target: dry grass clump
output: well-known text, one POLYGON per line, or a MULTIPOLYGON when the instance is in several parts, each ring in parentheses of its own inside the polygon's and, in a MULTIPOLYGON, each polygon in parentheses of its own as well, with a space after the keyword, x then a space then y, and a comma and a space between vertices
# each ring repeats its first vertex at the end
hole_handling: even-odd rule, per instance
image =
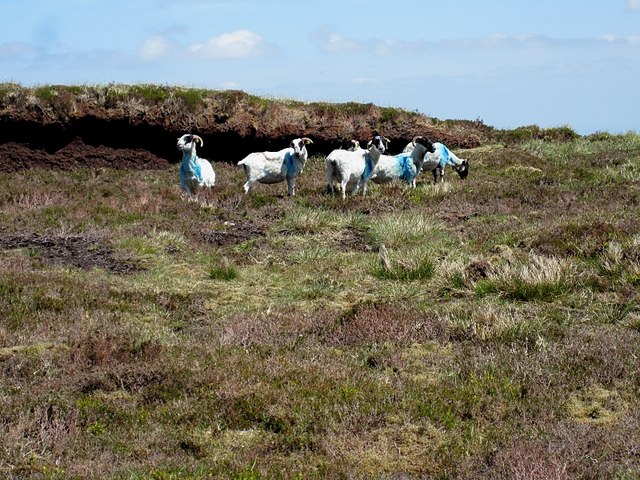
POLYGON ((568 414, 577 421, 595 425, 607 425, 616 424, 624 414, 627 408, 625 403, 617 392, 608 390, 596 385, 593 385, 588 388, 578 392, 569 399, 567 407, 568 414))
POLYGON ((578 285, 579 281, 576 277, 577 269, 570 259, 547 257, 534 254, 530 254, 526 259, 509 259, 496 265, 484 280, 479 281, 476 286, 476 292, 481 295, 496 293, 512 300, 530 301, 534 300, 551 301, 557 297, 565 294, 578 285))

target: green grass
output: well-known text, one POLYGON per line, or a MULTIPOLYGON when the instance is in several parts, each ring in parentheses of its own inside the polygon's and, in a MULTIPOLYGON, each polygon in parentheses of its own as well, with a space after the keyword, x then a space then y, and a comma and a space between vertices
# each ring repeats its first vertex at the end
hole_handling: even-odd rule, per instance
MULTIPOLYGON (((259 185, 250 197, 242 196, 243 173, 230 164, 215 163, 219 181, 209 207, 184 200, 179 193, 175 168, 133 177, 119 170, 33 171, 0 174, 0 478, 206 479, 211 478, 515 478, 527 471, 531 478, 637 478, 639 471, 636 456, 640 406, 638 396, 640 233, 637 228, 640 146, 637 135, 576 137, 567 141, 531 139, 508 146, 492 145, 460 152, 472 162, 471 176, 463 182, 449 174, 446 186, 432 186, 425 177, 411 193, 405 185, 371 186, 367 195, 340 200, 325 195, 323 162, 313 157, 298 182, 299 196, 288 198, 283 185, 259 185), (137 269, 118 270, 124 263, 137 269), (105 261, 92 269, 96 257, 105 261)), ((148 102, 169 93, 162 87, 137 87, 148 102)), ((200 91, 182 101, 198 101, 200 91)))

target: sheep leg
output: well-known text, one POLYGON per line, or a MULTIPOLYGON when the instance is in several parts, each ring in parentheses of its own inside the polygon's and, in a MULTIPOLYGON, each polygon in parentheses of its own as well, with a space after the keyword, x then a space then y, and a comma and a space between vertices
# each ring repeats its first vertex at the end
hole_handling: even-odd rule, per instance
POLYGON ((343 200, 346 199, 346 193, 347 181, 343 179, 340 185, 341 195, 343 200))
POLYGON ((293 177, 289 178, 287 178, 288 191, 288 195, 291 196, 295 196, 295 178, 293 177))
POLYGON ((434 182, 434 184, 436 184, 440 182, 442 177, 442 171, 441 167, 437 166, 439 167, 434 168, 432 171, 434 182))
POLYGON ((213 194, 213 188, 211 187, 207 187, 201 191, 204 197, 204 203, 208 208, 211 204, 211 197, 213 194))
POLYGON ((329 167, 328 165, 326 175, 327 176, 328 192, 332 195, 336 194, 335 193, 334 186, 333 174, 333 170, 330 165, 329 167))
POLYGON ((251 190, 253 182, 252 182, 249 180, 247 180, 243 187, 245 192, 245 194, 249 194, 251 190))

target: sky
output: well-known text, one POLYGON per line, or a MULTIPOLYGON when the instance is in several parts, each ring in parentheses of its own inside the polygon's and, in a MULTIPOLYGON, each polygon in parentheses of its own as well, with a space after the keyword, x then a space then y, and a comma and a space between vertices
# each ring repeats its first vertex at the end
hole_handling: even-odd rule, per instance
POLYGON ((238 89, 258 96, 306 101, 359 102, 406 109, 442 119, 480 120, 499 129, 535 124, 545 128, 569 126, 581 134, 605 131, 612 133, 640 132, 640 0, 371 0, 0 0, 0 82, 15 82, 27 86, 51 84, 86 85, 148 83, 212 89, 238 89))

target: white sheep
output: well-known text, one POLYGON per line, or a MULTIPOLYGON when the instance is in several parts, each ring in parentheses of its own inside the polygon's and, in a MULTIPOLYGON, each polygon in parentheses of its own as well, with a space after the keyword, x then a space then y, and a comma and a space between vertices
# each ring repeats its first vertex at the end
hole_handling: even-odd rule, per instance
POLYGON ((354 195, 360 189, 364 195, 366 194, 367 184, 374 170, 382 152, 386 150, 385 144, 387 139, 381 136, 375 136, 368 144, 368 150, 359 148, 359 142, 352 140, 352 146, 353 150, 345 150, 341 149, 333 150, 327 157, 325 161, 328 188, 331 193, 334 193, 334 180, 339 182, 339 189, 344 200, 346 197, 346 189, 351 184, 354 195))
MULTIPOLYGON (((458 174, 463 181, 468 175, 469 171, 469 165, 468 160, 459 158, 443 144, 439 142, 434 142, 434 153, 426 153, 422 167, 422 171, 425 172, 431 171, 434 179, 434 183, 440 183, 444 182, 444 172, 445 166, 450 165, 458 174)), ((412 151, 414 147, 413 142, 410 142, 402 152, 408 152, 412 151)))
POLYGON ((353 139, 347 142, 345 147, 342 149, 349 151, 365 150, 360 147, 360 141, 353 139))
POLYGON ((198 143, 203 146, 203 139, 197 135, 185 134, 178 139, 177 146, 178 150, 183 151, 182 163, 180 169, 180 187, 192 198, 200 189, 213 187, 215 183, 215 173, 211 164, 208 160, 199 158, 196 153, 196 144, 198 143))
POLYGON ((325 159, 325 170, 327 174, 328 182, 327 192, 335 193, 335 188, 340 189, 340 184, 334 186, 333 180, 333 176, 329 179, 329 173, 333 171, 333 167, 332 162, 330 158, 334 152, 342 150, 351 152, 358 151, 364 155, 366 152, 366 150, 361 148, 359 140, 352 139, 347 141, 338 149, 331 152, 325 159))
POLYGON ((380 184, 388 183, 394 180, 403 180, 408 183, 411 187, 415 188, 416 184, 416 178, 421 170, 425 155, 430 152, 434 151, 433 144, 429 138, 425 136, 418 136, 413 139, 412 143, 414 147, 411 152, 404 152, 394 156, 386 155, 381 155, 377 165, 371 178, 372 182, 380 184))
POLYGON ((276 152, 268 152, 270 151, 252 153, 247 156, 236 164, 243 167, 247 178, 244 188, 246 194, 250 193, 253 184, 256 182, 267 184, 279 183, 286 180, 288 187, 288 194, 291 196, 295 195, 296 177, 303 172, 308 156, 306 145, 313 143, 311 139, 305 137, 292 140, 289 147, 276 152))

